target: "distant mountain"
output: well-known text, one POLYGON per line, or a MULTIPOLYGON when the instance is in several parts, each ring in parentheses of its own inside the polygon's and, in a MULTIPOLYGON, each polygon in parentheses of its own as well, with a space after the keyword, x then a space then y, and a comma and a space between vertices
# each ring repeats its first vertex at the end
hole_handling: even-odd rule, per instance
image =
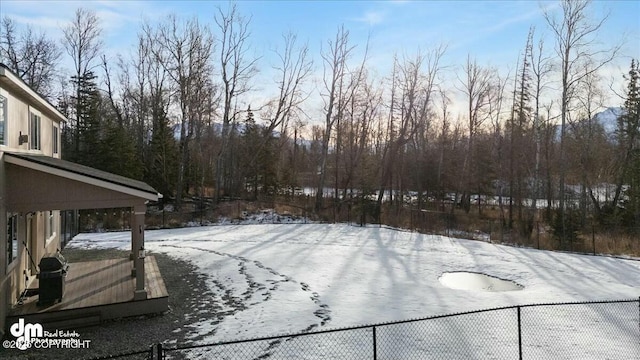
MULTIPOLYGON (((620 107, 609 107, 604 110, 595 114, 592 119, 604 129, 606 135, 610 140, 614 141, 615 137, 614 138, 617 127, 617 119, 624 113, 624 109, 620 107)), ((561 128, 560 124, 556 124, 554 129, 555 135, 555 141, 560 141, 560 136, 561 128)), ((587 119, 581 119, 583 120, 578 120, 577 124, 579 125, 584 123, 586 126, 587 119)), ((567 129, 567 133, 571 132, 572 126, 568 125, 567 129)))
POLYGON ((609 107, 603 111, 595 114, 593 118, 604 128, 605 132, 608 136, 614 135, 617 128, 617 119, 624 113, 624 109, 620 107, 609 107))
MULTIPOLYGON (((213 132, 217 135, 223 134, 222 133, 222 127, 223 129, 222 123, 217 122, 213 122, 211 125, 213 132)), ((180 140, 181 129, 181 125, 178 123, 172 126, 173 133, 176 140, 180 140)), ((244 124, 237 124, 236 127, 241 132, 244 128, 244 124)))
MULTIPOLYGON (((213 130, 214 134, 221 136, 223 128, 223 124, 219 122, 212 122, 210 126, 213 130)), ((181 131, 181 124, 174 124, 172 128, 173 130, 175 140, 179 140, 181 131)), ((244 132, 246 125, 241 122, 234 124, 234 128, 236 133, 240 134, 244 132)), ((273 134, 274 137, 279 137, 280 135, 279 131, 274 131, 273 134)))

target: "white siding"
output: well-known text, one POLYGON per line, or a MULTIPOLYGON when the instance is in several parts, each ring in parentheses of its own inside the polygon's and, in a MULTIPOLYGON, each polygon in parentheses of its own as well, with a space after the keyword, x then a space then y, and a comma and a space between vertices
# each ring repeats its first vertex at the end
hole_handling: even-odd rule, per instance
MULTIPOLYGON (((27 151, 35 153, 40 153, 49 156, 53 156, 53 126, 60 127, 59 123, 53 121, 42 112, 37 107, 28 105, 24 100, 15 96, 7 91, 6 89, 0 88, 0 94, 7 99, 7 106, 6 145, 2 147, 6 150, 21 151, 27 151), (40 131, 41 137, 41 143, 40 141, 41 150, 29 150, 29 142, 19 145, 19 135, 29 134, 30 113, 34 113, 41 117, 41 127, 40 131)), ((60 138, 58 140, 58 150, 60 150, 60 138)), ((59 157, 60 151, 54 156, 59 157)), ((61 132, 58 131, 58 139, 61 132)))

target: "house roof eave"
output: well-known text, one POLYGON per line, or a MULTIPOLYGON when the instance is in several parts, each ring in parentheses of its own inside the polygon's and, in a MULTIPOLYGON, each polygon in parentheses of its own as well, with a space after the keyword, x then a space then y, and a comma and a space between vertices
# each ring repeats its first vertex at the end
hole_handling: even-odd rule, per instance
POLYGON ((0 83, 4 83, 9 87, 24 97, 37 104, 39 108, 43 110, 56 121, 61 122, 66 122, 67 118, 53 105, 29 86, 16 74, 12 71, 4 64, 0 63, 0 83))
POLYGON ((158 201, 162 196, 154 188, 143 182, 135 180, 89 167, 71 162, 55 158, 42 155, 11 152, 4 152, 4 158, 6 162, 54 175, 94 185, 103 188, 126 194, 150 201, 158 201))

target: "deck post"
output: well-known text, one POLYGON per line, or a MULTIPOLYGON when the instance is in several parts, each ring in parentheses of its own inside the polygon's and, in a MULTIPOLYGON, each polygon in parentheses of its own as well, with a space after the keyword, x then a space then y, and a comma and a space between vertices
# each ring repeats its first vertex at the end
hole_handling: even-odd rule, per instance
POLYGON ((131 250, 129 256, 129 258, 132 262, 131 277, 136 277, 136 263, 137 253, 136 249, 140 248, 139 247, 138 242, 138 220, 136 214, 136 207, 132 207, 131 210, 130 220, 131 234, 131 250))
MULTIPOLYGON (((135 243, 136 239, 135 230, 136 226, 135 211, 135 207, 132 207, 131 210, 130 216, 131 238, 131 248, 129 256, 129 260, 133 261, 136 257, 136 245, 135 243)), ((135 275, 135 265, 133 266, 131 276, 134 277, 135 275)))
POLYGON ((136 285, 134 293, 134 300, 143 300, 147 298, 147 293, 145 288, 144 249, 144 229, 146 209, 146 205, 137 205, 133 207, 132 220, 132 252, 134 259, 133 261, 134 267, 132 271, 132 276, 135 276, 136 280, 136 285))

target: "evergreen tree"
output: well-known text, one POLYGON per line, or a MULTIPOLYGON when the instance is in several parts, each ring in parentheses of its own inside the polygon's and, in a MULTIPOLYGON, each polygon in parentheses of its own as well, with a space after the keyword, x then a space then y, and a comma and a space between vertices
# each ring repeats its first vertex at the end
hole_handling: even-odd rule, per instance
MULTIPOLYGON (((78 88, 77 95, 69 98, 74 107, 64 106, 67 111, 71 108, 78 112, 75 117, 75 121, 63 128, 62 136, 64 149, 63 154, 66 159, 85 165, 116 174, 136 179, 142 179, 142 166, 140 158, 137 154, 131 131, 126 128, 126 124, 116 121, 115 109, 102 96, 98 90, 95 81, 96 77, 93 72, 89 71, 79 78, 73 76, 71 82, 78 88)), ((68 105, 62 99, 60 105, 68 105)))
POLYGON ((96 148, 99 142, 99 136, 100 95, 95 81, 96 77, 92 71, 88 71, 79 77, 73 76, 71 81, 77 89, 75 96, 71 96, 70 100, 76 113, 75 118, 70 124, 63 129, 63 146, 65 146, 63 154, 66 159, 88 166, 96 166, 96 161, 101 149, 96 148))
POLYGON ((520 231, 522 235, 529 236, 529 227, 530 219, 525 219, 523 212, 523 200, 525 196, 526 187, 525 180, 527 173, 528 158, 529 154, 527 131, 530 125, 531 115, 532 110, 530 104, 531 80, 530 71, 531 65, 530 61, 532 51, 534 30, 532 26, 529 31, 521 68, 518 75, 517 84, 514 95, 514 102, 512 115, 509 126, 510 130, 509 195, 509 227, 513 228, 514 224, 514 215, 520 227, 520 231))
POLYGON ((131 136, 132 132, 128 131, 124 126, 111 119, 105 119, 99 149, 101 149, 99 156, 101 169, 119 175, 135 179, 142 179, 143 173, 143 168, 142 163, 137 155, 133 137, 131 136))
POLYGON ((241 172, 240 178, 244 185, 244 190, 250 192, 252 197, 255 198, 260 194, 274 195, 278 189, 277 161, 278 161, 276 148, 277 140, 267 126, 262 126, 256 123, 253 112, 249 106, 240 134, 240 144, 241 153, 238 158, 239 166, 241 172))
MULTIPOLYGON (((277 147, 279 139, 275 138, 272 132, 266 127, 264 127, 262 132, 263 136, 263 146, 260 155, 260 163, 259 167, 262 175, 260 176, 263 193, 267 195, 275 195, 279 189, 279 181, 276 168, 278 159, 277 153, 277 147)), ((280 136, 284 136, 282 133, 280 136)))
POLYGON ((247 108, 247 115, 244 121, 244 127, 241 132, 242 140, 242 145, 244 152, 240 160, 243 170, 241 177, 242 180, 245 185, 245 190, 253 192, 254 199, 258 194, 258 172, 257 165, 253 158, 258 153, 259 134, 253 113, 250 106, 247 108))
POLYGON ((152 99, 151 103, 152 111, 152 129, 151 138, 148 147, 147 163, 145 164, 144 179, 147 183, 164 195, 163 200, 167 200, 174 192, 177 176, 176 172, 178 161, 178 147, 173 130, 170 126, 166 112, 158 99, 152 99))
POLYGON ((622 216, 623 224, 637 231, 640 231, 640 104, 639 75, 638 63, 636 60, 632 60, 628 78, 628 88, 627 97, 624 104, 624 112, 619 119, 619 140, 627 145, 627 157, 626 166, 623 170, 624 176, 624 183, 628 186, 624 192, 624 200, 622 201, 624 208, 622 216))

